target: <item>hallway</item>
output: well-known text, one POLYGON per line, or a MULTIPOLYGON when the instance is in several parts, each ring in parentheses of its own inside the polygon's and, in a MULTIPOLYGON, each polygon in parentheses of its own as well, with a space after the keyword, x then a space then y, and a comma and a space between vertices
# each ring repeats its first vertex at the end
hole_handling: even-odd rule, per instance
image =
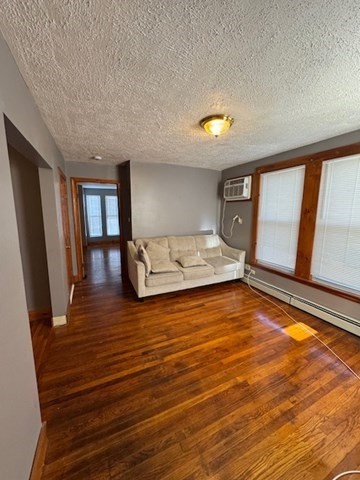
MULTIPOLYGON (((275 308, 262 302, 242 282, 227 283, 148 299, 143 303, 138 302, 130 285, 121 282, 119 250, 111 247, 104 249, 94 247, 88 251, 88 278, 76 286, 69 325, 56 330, 50 353, 43 370, 39 386, 43 417, 47 422, 49 443, 43 480, 98 480, 121 479, 182 480, 209 479, 216 480, 251 479, 292 480, 296 478, 330 479, 335 472, 360 467, 359 414, 358 403, 360 384, 312 338, 298 342, 286 335, 283 329, 289 322, 275 308)), ((360 339, 286 305, 298 321, 304 321, 318 332, 355 370, 360 371, 360 339)))
POLYGON ((91 246, 86 248, 86 252, 84 256, 86 259, 86 270, 87 278, 81 284, 96 284, 111 283, 119 281, 119 277, 121 276, 121 260, 120 247, 116 245, 109 246, 91 246))

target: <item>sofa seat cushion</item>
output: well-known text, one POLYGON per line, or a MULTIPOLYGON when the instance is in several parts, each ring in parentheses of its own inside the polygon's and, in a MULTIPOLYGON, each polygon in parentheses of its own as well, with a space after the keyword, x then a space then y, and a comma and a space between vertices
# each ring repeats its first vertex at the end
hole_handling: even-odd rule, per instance
POLYGON ((149 277, 145 278, 145 285, 148 287, 164 286, 165 285, 181 282, 183 280, 183 276, 181 272, 178 270, 177 272, 161 273, 150 273, 149 277))
POLYGON ((225 256, 216 256, 218 257, 207 258, 206 261, 209 264, 214 268, 215 272, 215 274, 222 274, 234 271, 240 268, 240 266, 238 262, 225 256))
POLYGON ((188 267, 184 268, 179 265, 178 269, 182 272, 184 279, 185 280, 191 280, 208 277, 214 275, 214 268, 210 265, 207 264, 203 266, 198 266, 188 267))

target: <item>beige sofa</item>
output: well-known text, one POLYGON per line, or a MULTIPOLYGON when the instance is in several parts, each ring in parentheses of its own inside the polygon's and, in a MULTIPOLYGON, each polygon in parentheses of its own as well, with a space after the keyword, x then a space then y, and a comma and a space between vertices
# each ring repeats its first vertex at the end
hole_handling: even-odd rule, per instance
POLYGON ((218 235, 177 236, 172 236, 140 239, 128 242, 128 271, 131 282, 139 298, 211 284, 242 278, 244 274, 245 252, 228 246, 218 235), (168 251, 169 261, 173 271, 167 271, 163 273, 149 273, 149 266, 145 267, 146 262, 140 260, 138 252, 141 256, 144 249, 138 249, 142 246, 150 252, 150 246, 154 247, 154 244, 160 245, 164 252, 168 251), (204 265, 184 267, 179 263, 188 257, 194 259, 194 255, 204 259, 204 265))

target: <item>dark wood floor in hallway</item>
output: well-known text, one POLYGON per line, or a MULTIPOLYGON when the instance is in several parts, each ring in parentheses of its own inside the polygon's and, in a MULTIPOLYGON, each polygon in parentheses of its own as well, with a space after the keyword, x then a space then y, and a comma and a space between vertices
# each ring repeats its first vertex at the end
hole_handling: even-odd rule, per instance
MULTIPOLYGON (((43 367, 39 385, 43 415, 48 425, 49 444, 43 478, 47 480, 106 480, 110 479, 175 480, 325 480, 342 471, 360 467, 360 382, 321 345, 312 337, 297 341, 283 329, 292 322, 278 310, 255 295, 241 282, 228 283, 150 298, 143 303, 138 302, 130 286, 121 282, 119 251, 115 248, 93 248, 88 253, 88 278, 75 288, 70 325, 56 330, 47 361, 43 367)), ((289 306, 284 306, 294 317, 318 331, 320 336, 360 374, 360 339, 289 306)))

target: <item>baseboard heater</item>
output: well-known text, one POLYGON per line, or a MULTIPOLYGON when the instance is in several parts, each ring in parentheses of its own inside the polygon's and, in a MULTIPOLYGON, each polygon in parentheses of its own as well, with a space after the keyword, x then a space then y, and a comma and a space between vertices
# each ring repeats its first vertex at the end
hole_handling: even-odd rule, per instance
MULTIPOLYGON (((250 278, 250 285, 266 293, 283 301, 284 302, 309 313, 336 326, 360 337, 360 320, 355 319, 303 298, 281 289, 261 280, 253 278, 250 278)), ((248 284, 248 279, 244 277, 243 281, 248 284)))

